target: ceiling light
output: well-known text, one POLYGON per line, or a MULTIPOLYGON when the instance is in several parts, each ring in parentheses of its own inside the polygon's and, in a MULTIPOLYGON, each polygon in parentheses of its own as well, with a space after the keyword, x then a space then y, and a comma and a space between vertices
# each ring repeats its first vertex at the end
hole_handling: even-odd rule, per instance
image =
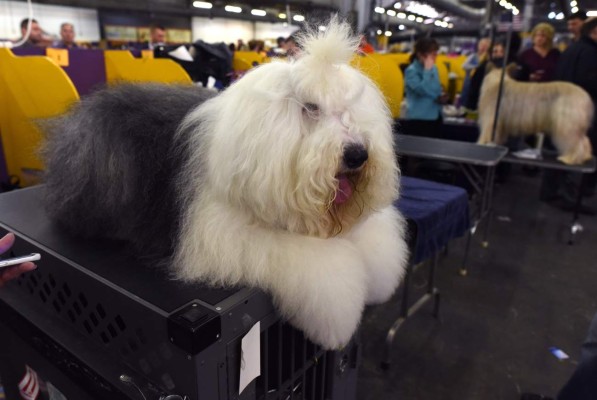
POLYGON ((401 8, 402 4, 399 2, 398 2, 394 4, 394 8, 399 9, 401 8))
POLYGON ((297 14, 293 16, 293 20, 299 22, 301 22, 305 20, 305 17, 301 15, 297 14))
POLYGON ((561 12, 559 13, 555 16, 556 21, 557 20, 562 20, 564 18, 564 14, 561 12))
POLYGON ((574 1, 574 0, 570 2, 570 6, 572 7, 576 7, 577 5, 577 1, 574 1))
POLYGON ((417 23, 421 23, 423 22, 423 18, 421 17, 416 17, 416 19, 415 19, 417 23))
POLYGON ((319 31, 326 31, 327 27, 326 29, 326 26, 320 26, 318 27, 319 31))
POLYGON ((242 12, 242 8, 237 6, 226 5, 225 7, 225 11, 233 13, 240 13, 242 12))
POLYGON ((415 1, 411 1, 406 8, 407 11, 430 18, 436 18, 440 15, 435 8, 427 4, 423 4, 415 1))
POLYGON ((396 11, 392 10, 388 10, 386 11, 387 15, 392 16, 396 16, 396 11))
POLYGON ((441 25, 441 21, 437 20, 435 20, 434 23, 434 25, 439 26, 441 25))
POLYGON ((579 8, 577 7, 573 7, 571 10, 572 13, 575 13, 579 11, 579 8))
POLYGON ((397 15, 397 17, 401 19, 405 19, 406 18, 406 14, 402 12, 399 12, 397 15))
POLYGON ((586 14, 587 16, 588 17, 593 17, 597 16, 597 11, 593 10, 589 11, 588 10, 586 14))
POLYGON ((376 34, 377 32, 377 35, 381 35, 383 33, 382 30, 377 30, 376 34))
POLYGON ((512 12, 513 15, 517 15, 519 14, 519 10, 518 9, 514 9, 512 12))
POLYGON ((385 31, 385 36, 389 37, 392 36, 392 32, 390 31, 385 31))
POLYGON ((404 30, 405 29, 405 25, 401 25, 403 24, 399 25, 399 30, 404 30))
POLYGON ((549 13, 548 16, 549 19, 554 19, 556 17, 556 13, 552 11, 552 12, 549 13))
POLYGON ((448 26, 449 29, 452 29, 454 27, 453 23, 449 23, 448 26))
POLYGON ((407 19, 411 21, 413 21, 417 18, 415 16, 411 14, 412 15, 408 15, 407 19))
POLYGON ((195 1, 191 4, 195 7, 198 8, 207 9, 211 9, 213 6, 213 4, 208 2, 200 1, 195 1))
POLYGON ((382 7, 375 7, 374 11, 381 14, 385 13, 385 9, 382 7))
POLYGON ((267 14, 265 10, 256 9, 252 9, 254 10, 251 10, 251 14, 257 16, 266 16, 266 14, 267 14))
POLYGON ((284 13, 279 13, 278 16, 280 19, 286 19, 287 17, 288 16, 284 13))

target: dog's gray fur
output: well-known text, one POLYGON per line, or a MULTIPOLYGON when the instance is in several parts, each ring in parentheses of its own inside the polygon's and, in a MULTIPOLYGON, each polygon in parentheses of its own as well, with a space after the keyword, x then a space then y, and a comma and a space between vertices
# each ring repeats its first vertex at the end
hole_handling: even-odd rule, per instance
MULTIPOLYGON (((84 99, 65 116, 49 123, 45 128, 48 135, 42 154, 46 165, 46 207, 50 216, 74 234, 85 237, 123 238, 132 244, 137 255, 157 259, 170 255, 174 249, 173 242, 177 236, 181 217, 181 189, 178 177, 188 156, 187 135, 176 133, 183 119, 189 111, 213 96, 212 92, 193 87, 173 86, 153 84, 122 84, 99 92, 84 99)), ((195 171, 195 177, 201 176, 200 171, 195 171)))

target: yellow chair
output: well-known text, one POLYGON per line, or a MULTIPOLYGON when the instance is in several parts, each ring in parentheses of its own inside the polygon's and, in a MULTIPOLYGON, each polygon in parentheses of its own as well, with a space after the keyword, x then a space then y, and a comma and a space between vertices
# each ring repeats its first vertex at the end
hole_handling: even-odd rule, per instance
POLYGON ((8 174, 18 176, 22 185, 31 185, 37 183, 43 167, 41 162, 37 155, 42 139, 41 133, 35 125, 35 121, 63 114, 70 106, 78 100, 79 96, 72 82, 62 68, 49 58, 44 56, 35 56, 17 57, 8 49, 0 48, 0 131, 8 174))
POLYGON ((105 53, 106 77, 108 83, 112 84, 123 81, 142 82, 156 82, 167 83, 192 84, 192 80, 184 69, 180 65, 173 61, 168 59, 136 58, 128 51, 120 50, 107 50, 105 53))
POLYGON ((356 56, 353 58, 352 65, 360 70, 378 85, 384 96, 388 104, 392 117, 396 119, 400 116, 400 107, 404 94, 404 81, 402 73, 398 65, 395 60, 385 55, 375 54, 361 56, 356 56))
POLYGON ((234 54, 232 65, 234 71, 238 72, 242 72, 247 71, 254 67, 255 65, 259 65, 264 63, 269 62, 269 59, 258 53, 253 51, 235 51, 234 54))
POLYGON ((410 62, 410 53, 391 53, 389 54, 385 54, 384 57, 386 57, 396 63, 396 65, 400 68, 402 68, 402 66, 406 66, 411 63, 410 62))
POLYGON ((465 76, 465 72, 462 66, 466 60, 466 56, 453 56, 439 55, 437 59, 437 63, 448 64, 448 71, 456 74, 456 92, 458 93, 462 92, 462 87, 464 82, 465 76))
POLYGON ((437 68, 439 80, 444 92, 448 92, 449 73, 448 68, 444 62, 437 59, 435 64, 437 68))

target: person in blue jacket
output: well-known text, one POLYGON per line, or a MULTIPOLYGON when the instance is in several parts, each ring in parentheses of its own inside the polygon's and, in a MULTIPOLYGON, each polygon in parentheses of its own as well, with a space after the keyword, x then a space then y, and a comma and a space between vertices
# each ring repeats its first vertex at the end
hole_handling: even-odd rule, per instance
POLYGON ((408 122, 404 126, 405 133, 409 134, 427 136, 437 136, 441 121, 441 108, 445 98, 442 94, 442 88, 440 84, 437 68, 435 62, 439 47, 437 42, 431 38, 423 37, 415 43, 410 65, 405 69, 405 79, 407 110, 406 118, 408 122))

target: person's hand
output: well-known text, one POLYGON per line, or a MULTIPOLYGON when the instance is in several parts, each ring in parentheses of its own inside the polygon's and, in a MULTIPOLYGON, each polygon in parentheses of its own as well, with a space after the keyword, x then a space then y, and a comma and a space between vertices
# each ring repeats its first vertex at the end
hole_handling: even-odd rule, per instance
POLYGON ((448 104, 449 102, 449 97, 447 93, 442 93, 436 100, 439 104, 444 105, 448 104))
MULTIPOLYGON (((18 278, 22 274, 26 272, 31 271, 37 268, 35 264, 31 262, 26 262, 21 264, 0 269, 0 288, 7 282, 13 279, 18 278)), ((0 239, 0 254, 4 253, 10 249, 14 243, 15 237, 13 233, 9 233, 0 239)))
POLYGON ((530 74, 529 79, 531 81, 536 82, 540 81, 544 73, 544 71, 542 70, 538 70, 533 73, 530 74))
POLYGON ((425 70, 429 70, 432 69, 435 64, 435 57, 431 54, 427 54, 429 55, 425 56, 423 64, 425 70))

